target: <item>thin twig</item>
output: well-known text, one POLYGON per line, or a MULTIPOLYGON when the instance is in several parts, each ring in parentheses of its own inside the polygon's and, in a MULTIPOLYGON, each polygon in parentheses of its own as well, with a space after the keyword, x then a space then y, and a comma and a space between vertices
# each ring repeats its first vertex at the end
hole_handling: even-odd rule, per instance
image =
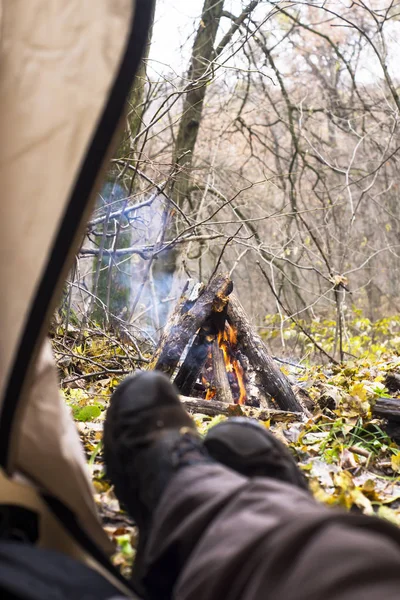
POLYGON ((235 234, 227 238, 227 239, 223 246, 220 254, 215 267, 209 279, 208 283, 211 281, 217 272, 219 267, 222 260, 222 258, 226 248, 231 241, 236 237, 244 225, 242 223, 237 230, 235 234))
POLYGON ((256 261, 256 263, 260 269, 270 288, 275 298, 279 303, 282 308, 289 318, 310 340, 318 350, 328 358, 333 364, 338 365, 339 363, 322 348, 305 328, 292 316, 290 312, 283 304, 281 300, 275 291, 271 283, 267 274, 262 267, 259 261, 256 261))

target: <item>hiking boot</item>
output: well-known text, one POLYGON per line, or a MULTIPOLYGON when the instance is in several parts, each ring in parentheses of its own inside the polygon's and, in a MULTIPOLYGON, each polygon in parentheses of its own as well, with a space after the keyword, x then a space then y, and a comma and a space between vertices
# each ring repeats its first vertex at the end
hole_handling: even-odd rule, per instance
POLYGON ((124 504, 139 528, 139 544, 136 555, 134 569, 134 583, 139 591, 142 575, 142 560, 154 512, 162 494, 176 471, 187 465, 211 461, 204 449, 194 423, 181 404, 176 389, 165 375, 156 371, 140 373, 129 377, 117 388, 111 399, 104 426, 104 456, 107 474, 114 485, 115 494, 120 502, 124 504))
POLYGON ((247 477, 268 477, 292 484, 302 489, 309 490, 305 478, 297 466, 288 449, 263 426, 255 420, 242 417, 237 417, 223 421, 209 430, 204 441, 204 445, 210 456, 222 464, 247 477))

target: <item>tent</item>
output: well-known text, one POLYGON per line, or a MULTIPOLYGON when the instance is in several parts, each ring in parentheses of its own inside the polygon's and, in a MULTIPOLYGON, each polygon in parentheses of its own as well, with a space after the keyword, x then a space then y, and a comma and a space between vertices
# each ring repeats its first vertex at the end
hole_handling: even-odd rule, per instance
POLYGON ((2 186, 0 229, 0 279, 2 286, 0 297, 0 523, 8 517, 17 530, 24 513, 37 515, 36 545, 42 548, 59 551, 101 572, 125 594, 131 593, 108 560, 112 547, 98 519, 84 457, 72 418, 59 395, 56 370, 46 333, 62 285, 78 247, 120 123, 125 103, 147 39, 153 6, 152 0, 14 0, 0 4, 1 43, 0 50, 0 179, 2 186))

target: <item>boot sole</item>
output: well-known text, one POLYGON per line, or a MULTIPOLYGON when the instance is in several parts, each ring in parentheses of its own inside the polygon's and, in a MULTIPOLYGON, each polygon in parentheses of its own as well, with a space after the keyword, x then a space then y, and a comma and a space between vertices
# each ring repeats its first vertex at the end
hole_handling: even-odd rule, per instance
POLYGON ((287 448, 278 440, 263 426, 257 422, 247 418, 237 417, 223 422, 210 429, 204 441, 205 448, 214 459, 233 470, 248 477, 269 477, 295 485, 303 489, 308 489, 305 478, 287 448))

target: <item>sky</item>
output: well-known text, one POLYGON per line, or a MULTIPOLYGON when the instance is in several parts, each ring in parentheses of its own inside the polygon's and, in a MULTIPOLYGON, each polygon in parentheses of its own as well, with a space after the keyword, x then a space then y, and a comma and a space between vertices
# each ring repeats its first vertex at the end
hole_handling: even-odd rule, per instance
MULTIPOLYGON (((151 66, 157 73, 157 69, 161 72, 173 69, 180 74, 187 68, 194 35, 202 9, 205 0, 157 0, 155 18, 150 55, 151 66)), ((244 3, 244 0, 225 0, 224 9, 235 14, 240 14, 244 3)), ((222 23, 226 27, 229 23, 225 18, 222 23)))
MULTIPOLYGON (((156 76, 174 70, 179 76, 187 70, 194 34, 202 8, 204 0, 157 0, 152 42, 149 58, 149 65, 156 76)), ((400 51, 399 36, 399 23, 397 22, 385 27, 389 49, 388 66, 394 76, 397 72, 397 64, 400 51)), ((357 77, 360 83, 369 83, 382 77, 381 67, 377 63, 373 53, 369 51, 363 55, 363 59, 357 77)), ((244 0, 225 0, 224 9, 239 15, 244 4, 244 0)), ((222 21, 227 23, 226 18, 222 21)), ((384 4, 388 1, 382 0, 384 4)))
POLYGON ((201 13, 201 9, 203 4, 203 0, 157 0, 155 18, 151 48, 149 57, 151 61, 153 69, 161 71, 172 68, 180 72, 186 66, 190 53, 191 43, 186 44, 185 51, 182 51, 182 47, 195 30, 195 21, 201 13))

